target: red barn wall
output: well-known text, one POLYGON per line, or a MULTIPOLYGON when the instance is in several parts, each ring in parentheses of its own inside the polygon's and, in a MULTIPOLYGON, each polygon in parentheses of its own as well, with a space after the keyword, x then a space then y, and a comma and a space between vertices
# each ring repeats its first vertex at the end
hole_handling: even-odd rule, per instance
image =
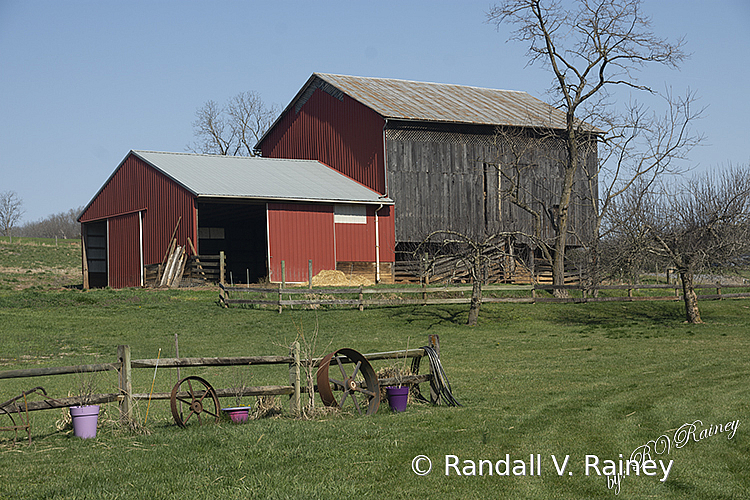
POLYGON ((109 239, 108 243, 110 257, 114 254, 116 258, 109 258, 108 282, 110 287, 115 288, 134 287, 141 286, 140 243, 140 230, 139 213, 138 212, 110 218, 108 222, 109 239))
MULTIPOLYGON (((376 262, 375 213, 377 206, 367 206, 367 220, 366 224, 335 223, 336 258, 337 262, 347 261, 356 262, 376 262)), ((395 233, 394 229, 393 206, 383 206, 378 212, 378 226, 380 234, 379 242, 380 248, 380 262, 391 262, 395 261, 394 241, 395 233)))
POLYGON ((274 282, 282 282, 281 261, 285 263, 285 278, 287 282, 308 282, 308 260, 313 259, 313 276, 322 270, 335 269, 334 216, 333 205, 269 203, 267 211, 268 219, 269 267, 270 280, 274 282))
MULTIPOLYGON (((376 262, 375 211, 377 207, 367 206, 367 222, 363 224, 334 223, 334 210, 332 205, 312 204, 290 204, 268 203, 269 272, 271 281, 278 282, 282 281, 281 261, 284 261, 286 282, 307 282, 309 278, 308 273, 309 259, 313 260, 313 276, 323 270, 336 270, 338 262, 376 262)), ((385 206, 378 211, 378 225, 380 232, 380 262, 395 262, 393 206, 385 206)))
POLYGON ((383 130, 385 122, 381 116, 346 95, 340 100, 317 88, 309 99, 297 113, 292 106, 265 138, 260 147, 263 156, 271 158, 286 158, 318 160, 328 165, 380 193, 385 194, 385 180, 383 130))
POLYGON ((109 223, 108 259, 110 272, 109 287, 140 286, 140 256, 138 226, 138 212, 142 212, 144 265, 161 263, 176 225, 180 221, 179 229, 176 235, 178 244, 185 245, 189 236, 195 245, 197 233, 197 215, 193 194, 181 187, 137 157, 131 154, 125 159, 79 219, 83 223, 107 219, 109 223), (137 282, 133 281, 137 275, 137 282))

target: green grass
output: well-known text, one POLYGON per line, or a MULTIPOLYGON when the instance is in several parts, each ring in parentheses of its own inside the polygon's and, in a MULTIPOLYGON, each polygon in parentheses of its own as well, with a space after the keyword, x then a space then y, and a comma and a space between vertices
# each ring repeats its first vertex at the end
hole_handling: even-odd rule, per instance
MULTIPOLYGON (((281 315, 271 309, 221 309, 217 304, 217 291, 92 290, 0 290, 1 369, 114 361, 117 344, 130 344, 133 358, 174 357, 174 334, 178 335, 181 356, 283 355, 301 330, 309 337, 317 327, 319 355, 342 346, 370 352, 424 345, 428 333, 439 333, 444 366, 462 408, 412 404, 403 415, 382 410, 371 418, 335 414, 307 422, 287 417, 252 421, 245 425, 218 424, 181 430, 174 425, 166 401, 152 401, 145 433, 129 433, 116 427, 117 405, 109 405, 97 439, 84 441, 54 427, 62 410, 33 412, 33 444, 11 446, 12 433, 0 432, 0 499, 21 498, 166 498, 608 498, 613 495, 603 477, 585 475, 584 460, 587 453, 614 460, 664 433, 672 435, 680 425, 700 419, 706 426, 740 419, 740 427, 731 441, 721 434, 670 451, 674 464, 666 483, 655 477, 624 478, 619 498, 746 498, 750 485, 750 440, 746 427, 750 413, 750 300, 701 303, 704 325, 684 325, 681 303, 637 303, 484 305, 478 328, 465 327, 468 306, 408 306, 359 310, 286 310, 281 315), (445 455, 457 455, 460 460, 527 460, 531 454, 542 454, 542 476, 445 476, 445 455), (433 473, 420 478, 411 471, 411 460, 422 453, 433 460, 433 473), (550 458, 553 453, 561 459, 570 454, 569 476, 559 477, 550 458)), ((182 375, 202 375, 217 388, 229 387, 239 371, 248 375, 252 385, 283 384, 288 380, 286 366, 182 369, 182 375)), ((0 400, 10 399, 21 390, 42 384, 53 397, 74 394, 81 380, 75 375, 0 381, 0 400)), ((174 370, 158 370, 155 392, 168 392, 177 379, 174 370)), ((149 392, 153 370, 134 370, 134 392, 149 392)), ((97 375, 98 392, 114 392, 118 383, 113 373, 97 375)), ((141 401, 135 411, 140 422, 145 418, 146 403, 141 401)))
MULTIPOLYGON (((96 440, 81 440, 55 426, 65 410, 32 412, 33 443, 12 445, 12 432, 0 432, 0 500, 23 498, 47 499, 318 498, 613 498, 604 477, 585 475, 585 455, 615 460, 665 433, 671 437, 681 425, 700 419, 705 426, 739 420, 740 426, 731 441, 723 433, 690 443, 660 458, 675 460, 667 482, 646 476, 624 478, 618 498, 713 499, 747 498, 750 487, 750 359, 750 300, 701 301, 702 326, 684 324, 683 303, 484 304, 477 328, 465 327, 468 306, 399 306, 365 309, 286 310, 218 307, 218 290, 80 290, 80 248, 69 242, 0 240, 0 370, 114 361, 118 344, 130 344, 133 358, 174 357, 176 334, 182 357, 287 354, 289 345, 302 332, 308 339, 318 330, 317 355, 345 346, 367 352, 422 346, 431 332, 440 335, 443 364, 462 408, 411 404, 403 415, 382 410, 375 416, 329 415, 313 420, 297 420, 287 416, 252 421, 245 425, 220 424, 180 429, 174 425, 167 401, 152 401, 145 427, 146 401, 139 402, 134 412, 145 431, 134 433, 117 427, 117 404, 107 405, 96 440), (445 455, 456 455, 461 460, 527 460, 532 453, 542 455, 542 476, 445 476, 445 455), (422 453, 434 460, 432 473, 421 478, 411 471, 411 460, 422 453), (567 474, 559 477, 550 457, 570 455, 567 474)), ((180 370, 182 376, 199 374, 219 389, 229 387, 242 375, 251 385, 286 384, 288 377, 286 366, 262 367, 211 367, 180 370)), ((83 379, 79 375, 0 380, 0 402, 40 384, 54 397, 75 395, 83 379)), ((178 378, 174 369, 158 369, 154 392, 169 392, 178 378)), ((133 391, 149 393, 154 371, 134 370, 133 391)), ((116 373, 95 374, 97 392, 117 392, 116 373)), ((0 416, 0 426, 9 424, 6 416, 0 416)))
POLYGON ((82 282, 81 273, 81 257, 80 240, 60 240, 37 238, 14 238, 11 244, 8 237, 0 237, 0 290, 19 290, 29 288, 42 289, 66 287, 80 287, 82 282))

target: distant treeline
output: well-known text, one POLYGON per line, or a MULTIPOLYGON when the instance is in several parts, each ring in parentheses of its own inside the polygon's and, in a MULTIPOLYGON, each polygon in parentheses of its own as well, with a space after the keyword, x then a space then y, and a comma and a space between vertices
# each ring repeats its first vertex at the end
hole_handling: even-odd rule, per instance
POLYGON ((14 236, 42 238, 61 238, 65 239, 80 238, 81 230, 77 219, 84 207, 77 208, 51 215, 34 222, 28 222, 14 230, 14 236))

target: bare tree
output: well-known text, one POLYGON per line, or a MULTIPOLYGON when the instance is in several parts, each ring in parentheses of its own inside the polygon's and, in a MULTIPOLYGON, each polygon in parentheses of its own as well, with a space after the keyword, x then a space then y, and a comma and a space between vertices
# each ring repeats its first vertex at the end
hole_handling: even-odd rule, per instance
MULTIPOLYGON (((641 256, 645 253, 667 261, 676 268, 682 284, 687 321, 691 323, 702 323, 693 282, 695 275, 712 266, 724 266, 750 253, 750 165, 730 167, 717 173, 709 173, 695 177, 684 183, 675 185, 656 191, 643 184, 634 187, 612 212, 627 220, 629 224, 615 224, 615 234, 619 234, 618 242, 623 251, 621 255, 641 256)), ((639 262, 634 266, 637 273, 639 262)))
MULTIPOLYGON (((689 90, 682 96, 676 97, 669 90, 664 96, 666 111, 660 116, 637 103, 629 103, 626 107, 626 112, 609 120, 607 133, 602 136, 599 149, 600 155, 593 169, 584 163, 583 170, 589 186, 588 192, 592 194, 599 190, 598 196, 591 196, 581 201, 590 205, 590 212, 594 214, 593 239, 580 241, 587 253, 586 273, 590 286, 600 281, 601 275, 599 268, 599 242, 615 229, 611 223, 618 218, 608 218, 609 212, 618 198, 628 193, 645 193, 665 179, 685 173, 680 160, 686 160, 689 152, 703 140, 703 136, 692 131, 692 124, 701 117, 704 108, 696 107, 696 95, 689 90)), ((622 223, 629 223, 628 219, 620 219, 622 223)))
POLYGON ((63 239, 80 237, 80 224, 77 220, 78 215, 81 213, 84 207, 79 207, 76 209, 71 209, 67 211, 53 214, 34 222, 29 222, 20 227, 19 234, 27 237, 50 238, 58 237, 63 239))
POLYGON ((651 62, 675 68, 686 56, 682 49, 683 41, 679 40, 674 44, 656 36, 651 30, 650 21, 640 10, 640 0, 578 0, 573 5, 552 0, 505 0, 492 7, 487 15, 488 21, 497 25, 509 23, 517 27, 512 38, 529 43, 528 53, 531 63, 539 62, 552 71, 553 81, 551 92, 556 96, 556 104, 566 113, 566 128, 562 135, 567 153, 562 166, 562 182, 559 201, 555 215, 556 236, 552 246, 553 284, 564 285, 564 266, 566 246, 568 242, 570 209, 573 202, 573 186, 578 169, 582 167, 581 154, 594 131, 588 124, 598 125, 609 123, 607 114, 612 112, 608 102, 610 88, 618 86, 653 92, 651 88, 637 83, 634 72, 651 62))
POLYGON ((9 236, 11 243, 12 241, 12 230, 20 220, 24 212, 22 208, 23 203, 15 191, 6 191, 0 194, 0 228, 5 236, 9 236))
POLYGON ((254 146, 273 122, 278 112, 275 106, 267 107, 263 102, 259 94, 253 91, 239 93, 222 106, 211 100, 207 101, 202 107, 196 110, 196 118, 193 124, 194 132, 197 142, 188 146, 189 150, 198 153, 203 153, 236 156, 255 156, 254 146))

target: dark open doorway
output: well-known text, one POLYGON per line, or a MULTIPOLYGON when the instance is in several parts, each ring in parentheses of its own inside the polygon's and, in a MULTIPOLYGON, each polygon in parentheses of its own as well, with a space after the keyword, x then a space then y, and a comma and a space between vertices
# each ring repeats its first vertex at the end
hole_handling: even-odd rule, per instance
POLYGON ((226 259, 226 279, 234 283, 256 283, 268 276, 267 252, 267 220, 265 204, 210 202, 198 202, 198 252, 203 255, 215 255, 224 250, 226 259))
POLYGON ((107 220, 98 221, 82 224, 82 231, 85 248, 84 248, 86 259, 86 268, 88 272, 88 286, 91 288, 103 288, 108 286, 108 265, 107 258, 108 254, 107 241, 107 220))

